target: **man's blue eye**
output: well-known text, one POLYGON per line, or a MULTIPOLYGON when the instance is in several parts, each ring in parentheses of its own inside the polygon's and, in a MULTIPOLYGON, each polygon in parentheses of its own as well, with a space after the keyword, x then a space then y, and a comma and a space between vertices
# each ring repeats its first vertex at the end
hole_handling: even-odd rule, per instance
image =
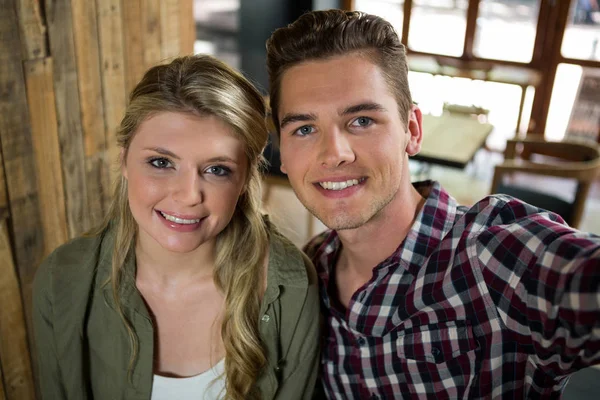
POLYGON ((301 136, 303 136, 311 134, 313 131, 313 127, 306 125, 297 129, 295 133, 301 136))
POLYGON ((365 117, 358 117, 353 121, 352 125, 363 127, 369 126, 372 122, 373 121, 371 118, 365 117))
POLYGON ((150 164, 154 167, 160 169, 170 168, 171 164, 169 160, 165 158, 156 158, 151 160, 150 159, 150 164))

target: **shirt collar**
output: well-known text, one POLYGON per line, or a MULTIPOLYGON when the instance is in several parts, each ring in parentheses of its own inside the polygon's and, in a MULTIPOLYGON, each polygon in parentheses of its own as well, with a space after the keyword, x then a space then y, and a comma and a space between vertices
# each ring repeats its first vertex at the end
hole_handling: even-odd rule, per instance
MULTIPOLYGON (((373 269, 379 269, 399 265, 415 276, 418 272, 419 268, 453 226, 458 213, 458 202, 435 181, 413 182, 415 188, 426 200, 418 214, 406 237, 392 254, 373 269)), ((317 271, 322 281, 327 285, 330 272, 337 259, 341 246, 341 242, 336 231, 327 231, 315 239, 319 243, 312 259, 316 262, 317 271)))

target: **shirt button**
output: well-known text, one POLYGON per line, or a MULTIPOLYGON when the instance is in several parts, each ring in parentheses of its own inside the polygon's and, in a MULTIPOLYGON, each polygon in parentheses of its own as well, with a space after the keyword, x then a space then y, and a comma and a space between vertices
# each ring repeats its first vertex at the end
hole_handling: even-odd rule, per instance
POLYGON ((372 400, 379 400, 379 396, 378 396, 374 393, 373 392, 370 398, 372 400))
POLYGON ((359 345, 359 346, 363 346, 367 343, 366 342, 365 338, 361 337, 357 340, 357 341, 359 345))
POLYGON ((260 319, 264 322, 267 323, 270 321, 270 316, 266 314, 260 319))
POLYGON ((440 351, 437 347, 432 347, 431 352, 434 357, 435 358, 437 359, 441 352, 440 351))

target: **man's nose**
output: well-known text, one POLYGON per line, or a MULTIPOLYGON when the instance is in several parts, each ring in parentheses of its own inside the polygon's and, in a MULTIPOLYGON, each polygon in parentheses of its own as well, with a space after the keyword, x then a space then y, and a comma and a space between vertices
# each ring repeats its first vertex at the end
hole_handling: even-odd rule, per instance
POLYGON ((353 151, 349 136, 349 134, 344 132, 337 128, 333 128, 321 136, 320 143, 319 162, 323 167, 330 168, 334 168, 347 163, 352 163, 355 159, 355 155, 353 151))

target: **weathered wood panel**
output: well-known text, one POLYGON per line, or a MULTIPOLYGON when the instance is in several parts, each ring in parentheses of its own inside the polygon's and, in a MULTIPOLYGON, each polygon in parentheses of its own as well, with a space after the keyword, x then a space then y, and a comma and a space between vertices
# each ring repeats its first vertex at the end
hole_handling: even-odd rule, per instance
POLYGON ((106 131, 104 119, 104 109, 102 100, 102 82, 97 15, 95 2, 87 0, 71 0, 72 7, 73 29, 77 67, 80 106, 85 158, 86 178, 86 184, 90 226, 99 224, 106 210, 106 205, 110 196, 110 186, 108 176, 108 166, 105 161, 106 141, 106 131), (104 180, 99 178, 105 176, 104 180))
POLYGON ((162 60, 169 60, 180 55, 180 23, 179 25, 180 13, 179 0, 163 0, 160 2, 161 44, 161 52, 162 60))
MULTIPOLYGON (((39 58, 43 58, 47 56, 46 33, 46 28, 42 17, 40 3, 43 0, 16 0, 18 19, 18 25, 21 32, 21 53, 24 60, 29 60, 39 58)), ((2 13, 7 8, 2 7, 2 13)), ((14 56, 19 53, 15 53, 14 56)))
POLYGON ((125 50, 126 72, 125 76, 126 84, 126 91, 128 95, 141 79, 146 69, 144 58, 144 46, 142 15, 142 0, 129 0, 123 3, 124 37, 125 50))
POLYGON ((0 362, 5 384, 4 391, 0 389, 0 393, 5 392, 7 400, 35 400, 34 384, 33 380, 28 347, 23 309, 17 276, 15 270, 6 220, 0 220, 0 268, 0 303, 2 307, 0 314, 0 362))
POLYGON ((9 209, 8 196, 6 186, 4 167, 4 162, 2 156, 1 149, 0 145, 0 220, 8 218, 9 214, 9 209))
POLYGON ((54 91, 56 99, 56 108, 63 174, 69 237, 76 237, 90 229, 88 194, 86 186, 85 154, 83 150, 83 140, 75 48, 73 37, 73 23, 70 0, 46 0, 46 14, 54 71, 54 91))
POLYGON ((36 269, 44 254, 44 237, 40 228, 42 224, 37 189, 37 175, 33 149, 30 122, 22 64, 20 59, 21 49, 17 17, 13 1, 0 0, 0 72, 0 135, 12 225, 12 239, 18 271, 29 330, 31 334, 30 318, 31 302, 31 283, 36 269))
POLYGON ((196 30, 194 18, 194 0, 179 0, 179 6, 180 10, 179 25, 180 55, 188 55, 193 54, 194 47, 194 43, 196 39, 196 30))
POLYGON ((49 58, 29 61, 25 62, 25 74, 28 102, 31 118, 31 133, 33 148, 33 157, 36 166, 39 203, 41 214, 41 227, 44 237, 44 257, 68 240, 68 234, 65 205, 64 188, 61 165, 61 160, 56 113, 56 105, 53 80, 53 58, 49 58))
POLYGON ((0 400, 5 400, 6 398, 6 397, 3 384, 3 374, 1 366, 0 367, 0 400))
POLYGON ((142 8, 142 16, 144 44, 144 56, 145 68, 148 69, 153 66, 161 60, 161 31, 160 0, 141 0, 142 8))
POLYGON ((106 140, 107 146, 107 158, 109 165, 109 172, 110 182, 114 182, 120 173, 116 163, 118 159, 119 152, 116 142, 116 133, 124 112, 126 103, 124 52, 121 2, 117 0, 98 0, 97 4, 98 16, 98 23, 100 35, 100 46, 103 102, 105 113, 106 140))

